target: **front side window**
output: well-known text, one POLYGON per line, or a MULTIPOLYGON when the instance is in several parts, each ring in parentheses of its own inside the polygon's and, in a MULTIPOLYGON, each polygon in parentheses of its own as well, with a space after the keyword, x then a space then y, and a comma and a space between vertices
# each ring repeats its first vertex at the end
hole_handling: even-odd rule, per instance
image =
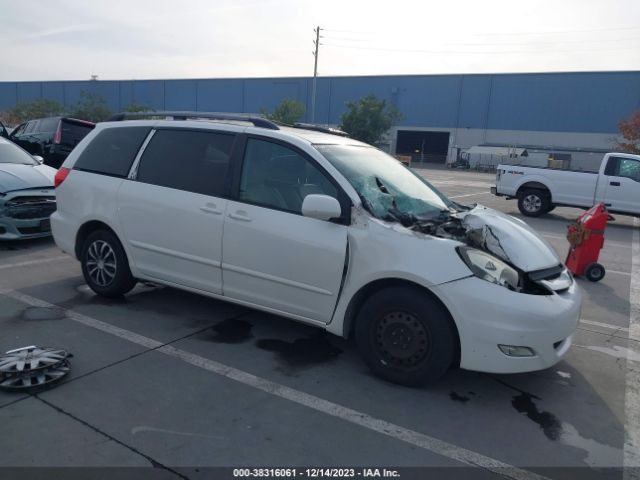
POLYGON ((620 158, 619 171, 618 176, 629 178, 636 181, 640 181, 640 161, 632 159, 626 158, 620 158))
POLYGON ((32 120, 34 121, 29 121, 26 125, 23 133, 33 133, 35 130, 36 132, 36 126, 38 122, 38 120, 32 120))
POLYGON ((303 200, 308 194, 323 194, 338 198, 337 188, 333 185, 319 168, 294 150, 275 143, 250 138, 247 142, 244 158, 239 196, 240 200, 259 205, 300 214, 303 200))
POLYGON ((145 183, 212 196, 223 196, 232 146, 235 136, 230 134, 207 131, 175 130, 157 130, 142 155, 138 169, 137 180, 145 183))
POLYGON ((20 135, 25 132, 24 131, 27 124, 25 123, 23 123, 15 128, 12 132, 11 136, 16 136, 20 135))
POLYGON ((640 181, 640 161, 633 159, 622 157, 609 157, 609 159, 605 169, 605 175, 610 176, 622 177, 629 178, 636 181, 640 181))

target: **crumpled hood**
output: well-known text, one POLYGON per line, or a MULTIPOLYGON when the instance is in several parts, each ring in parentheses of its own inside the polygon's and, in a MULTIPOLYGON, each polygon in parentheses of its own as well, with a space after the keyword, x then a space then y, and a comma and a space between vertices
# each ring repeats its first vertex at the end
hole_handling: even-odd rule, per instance
POLYGON ((504 260, 525 272, 535 271, 557 266, 562 263, 552 246, 524 222, 516 218, 490 208, 480 205, 468 211, 454 214, 462 223, 467 230, 467 234, 475 244, 496 256, 504 260))
POLYGON ((42 187, 47 188, 53 187, 54 177, 57 170, 45 165, 38 165, 36 166, 10 163, 0 163, 0 193, 6 193, 11 191, 42 187))

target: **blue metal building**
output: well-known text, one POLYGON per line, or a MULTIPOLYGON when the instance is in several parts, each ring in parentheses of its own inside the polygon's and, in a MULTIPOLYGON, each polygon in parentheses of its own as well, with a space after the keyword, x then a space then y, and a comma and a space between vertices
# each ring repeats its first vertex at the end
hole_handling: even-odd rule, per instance
MULTIPOLYGON (((483 144, 512 145, 579 151, 599 151, 611 148, 612 139, 618 131, 617 123, 640 108, 640 71, 624 72, 439 75, 408 75, 352 77, 323 77, 318 79, 315 122, 336 125, 345 110, 345 102, 372 94, 397 106, 404 118, 389 133, 388 144, 391 151, 411 149, 401 138, 403 131, 425 132, 420 148, 432 143, 430 154, 450 156, 460 148, 483 144), (427 132, 448 133, 447 151, 443 153, 438 141, 427 132)), ((78 101, 81 91, 86 90, 100 94, 115 113, 132 103, 144 104, 158 110, 183 110, 253 112, 273 109, 284 97, 302 101, 308 109, 304 121, 310 121, 311 78, 247 78, 225 79, 9 82, 0 82, 0 112, 19 103, 45 97, 69 106, 78 101)))

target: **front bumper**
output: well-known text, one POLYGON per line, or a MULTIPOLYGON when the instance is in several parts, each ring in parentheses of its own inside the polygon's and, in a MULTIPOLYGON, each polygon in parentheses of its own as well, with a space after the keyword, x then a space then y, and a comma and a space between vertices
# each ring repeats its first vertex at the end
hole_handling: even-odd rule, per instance
POLYGON ((459 332, 461 348, 461 368, 492 373, 518 373, 546 369, 560 361, 570 347, 581 314, 582 294, 575 281, 568 290, 559 294, 543 295, 531 295, 518 293, 475 277, 470 277, 434 287, 434 292, 441 298, 453 316, 459 332), (533 350, 535 356, 525 357, 511 357, 501 352, 498 345, 526 346, 533 350))
POLYGON ((13 240, 45 237, 51 235, 50 216, 56 207, 54 192, 48 189, 35 189, 33 190, 20 190, 3 195, 0 199, 0 240, 13 240))
POLYGON ((491 187, 490 188, 490 192, 491 194, 496 196, 501 197, 505 196, 504 194, 500 193, 497 192, 497 187, 495 186, 491 187))
POLYGON ((51 230, 49 218, 43 218, 23 220, 5 217, 0 217, 0 240, 15 240, 35 238, 46 237, 51 235, 51 230))

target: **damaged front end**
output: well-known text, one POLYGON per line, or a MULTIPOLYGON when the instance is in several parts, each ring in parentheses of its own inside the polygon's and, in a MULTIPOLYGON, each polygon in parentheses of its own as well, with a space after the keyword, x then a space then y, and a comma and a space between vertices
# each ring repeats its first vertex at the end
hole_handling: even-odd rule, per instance
POLYGON ((477 205, 470 209, 463 209, 453 212, 443 212, 436 218, 425 220, 415 219, 410 223, 407 218, 403 223, 409 229, 433 236, 455 240, 465 244, 457 248, 457 252, 475 276, 517 292, 538 295, 547 295, 566 291, 573 283, 572 276, 563 265, 553 248, 524 222, 487 207, 477 205))

